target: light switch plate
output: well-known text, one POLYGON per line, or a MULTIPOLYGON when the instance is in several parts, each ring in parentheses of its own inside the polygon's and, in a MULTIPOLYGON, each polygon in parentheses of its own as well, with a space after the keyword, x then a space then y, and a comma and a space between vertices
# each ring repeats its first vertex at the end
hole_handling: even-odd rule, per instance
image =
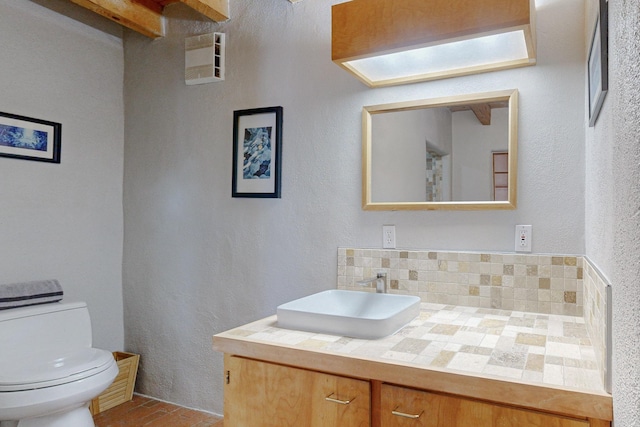
POLYGON ((531 252, 532 248, 532 225, 516 225, 515 236, 515 252, 531 252))

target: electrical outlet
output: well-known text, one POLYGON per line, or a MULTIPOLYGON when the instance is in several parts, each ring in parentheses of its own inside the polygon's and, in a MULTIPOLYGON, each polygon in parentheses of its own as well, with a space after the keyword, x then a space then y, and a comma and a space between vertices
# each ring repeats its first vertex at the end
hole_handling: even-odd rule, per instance
POLYGON ((396 249, 396 240, 395 225, 383 225, 383 249, 396 249))
POLYGON ((515 252, 531 252, 532 244, 532 225, 516 225, 515 240, 515 252))

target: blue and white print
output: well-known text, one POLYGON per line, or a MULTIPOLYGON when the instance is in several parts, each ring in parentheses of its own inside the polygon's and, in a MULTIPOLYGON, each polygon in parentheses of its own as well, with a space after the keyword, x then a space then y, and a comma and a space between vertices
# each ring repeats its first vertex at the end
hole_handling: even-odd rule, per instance
POLYGON ((244 155, 243 170, 243 179, 269 179, 271 176, 272 145, 271 140, 272 126, 267 127, 245 128, 245 132, 243 146, 244 155))
POLYGON ((17 148, 40 151, 47 151, 48 133, 43 131, 26 128, 0 124, 0 146, 3 146, 17 148))

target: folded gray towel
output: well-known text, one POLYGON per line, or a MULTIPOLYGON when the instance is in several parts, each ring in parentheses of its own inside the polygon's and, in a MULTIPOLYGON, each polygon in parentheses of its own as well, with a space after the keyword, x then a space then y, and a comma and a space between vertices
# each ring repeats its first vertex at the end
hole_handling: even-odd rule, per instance
POLYGON ((48 280, 44 281, 38 281, 0 285, 0 310, 18 307, 56 302, 62 300, 63 296, 63 291, 57 280, 48 280))

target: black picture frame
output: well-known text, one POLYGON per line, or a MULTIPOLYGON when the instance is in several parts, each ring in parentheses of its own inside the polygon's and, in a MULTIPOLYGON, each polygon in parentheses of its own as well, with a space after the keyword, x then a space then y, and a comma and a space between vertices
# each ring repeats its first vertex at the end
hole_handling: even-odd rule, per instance
POLYGON ((60 163, 61 143, 61 124, 54 122, 8 113, 0 112, 0 157, 4 157, 43 162, 60 163))
POLYGON ((592 36, 587 65, 589 100, 589 127, 594 127, 608 91, 608 4, 607 0, 599 0, 599 13, 595 25, 592 36))
POLYGON ((232 197, 261 198, 281 198, 282 133, 283 117, 283 110, 282 106, 260 108, 234 111, 233 134, 233 161, 232 184, 232 197))

